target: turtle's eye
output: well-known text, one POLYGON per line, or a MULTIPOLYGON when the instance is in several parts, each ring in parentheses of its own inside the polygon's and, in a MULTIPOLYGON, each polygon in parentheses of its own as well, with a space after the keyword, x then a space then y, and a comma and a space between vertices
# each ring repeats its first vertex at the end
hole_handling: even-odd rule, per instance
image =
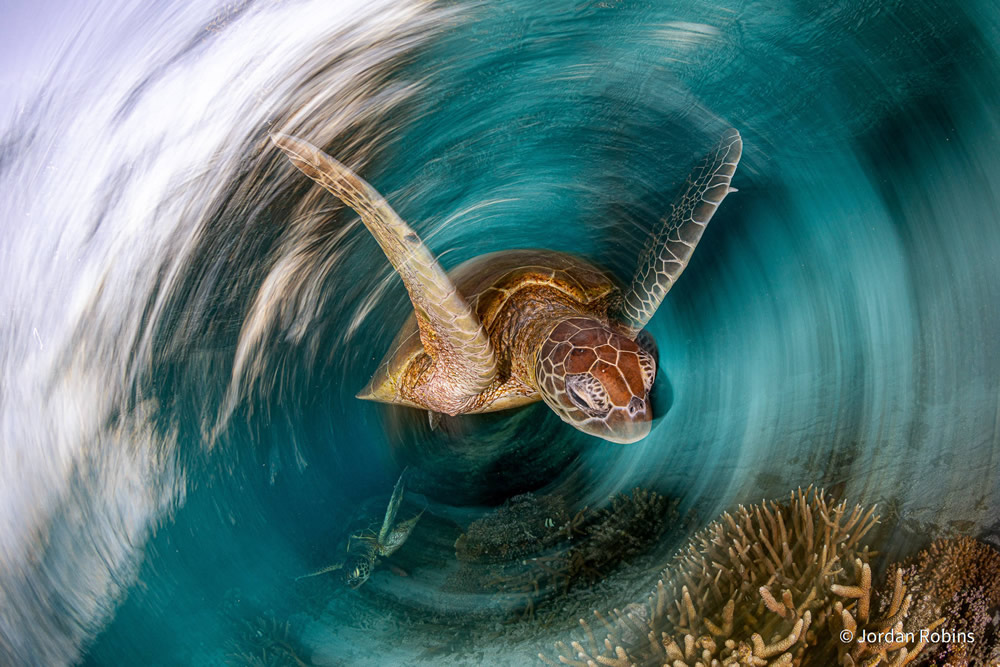
POLYGON ((652 387, 655 380, 656 372, 656 363, 652 356, 644 350, 640 350, 638 355, 640 368, 643 376, 645 390, 648 392, 652 387))
POLYGON ((364 583, 366 579, 363 575, 360 567, 356 567, 347 579, 347 585, 354 590, 364 583))
POLYGON ((603 416, 607 414, 610 408, 610 402, 606 391, 602 384, 590 374, 577 374, 566 377, 566 388, 567 394, 575 406, 590 416, 603 416))

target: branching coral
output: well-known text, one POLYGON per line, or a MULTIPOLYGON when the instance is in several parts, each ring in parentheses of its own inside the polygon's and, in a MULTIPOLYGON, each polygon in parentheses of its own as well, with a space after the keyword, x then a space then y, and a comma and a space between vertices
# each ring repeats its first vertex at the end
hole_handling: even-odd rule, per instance
POLYGON ((853 638, 848 642, 842 641, 837 645, 838 663, 850 667, 857 665, 886 665, 892 667, 907 665, 914 661, 927 643, 920 630, 925 630, 928 634, 944 622, 940 617, 916 632, 905 633, 904 627, 912 601, 912 595, 906 595, 902 569, 896 569, 893 578, 891 592, 884 613, 877 618, 872 618, 872 598, 871 571, 869 565, 858 559, 855 563, 855 570, 858 575, 857 584, 853 586, 831 585, 831 593, 847 600, 856 599, 853 611, 846 608, 844 602, 839 600, 834 604, 830 627, 834 636, 841 637, 843 632, 853 638))
POLYGON ((938 540, 913 558, 900 564, 903 580, 912 592, 914 601, 905 629, 912 631, 939 616, 945 619, 938 641, 933 641, 918 664, 949 664, 955 667, 972 664, 1000 664, 1000 656, 992 654, 1000 642, 997 614, 1000 609, 1000 553, 989 545, 968 537, 938 540))
POLYGON ((607 636, 599 643, 587 620, 580 621, 587 642, 557 643, 561 663, 586 667, 590 665, 757 665, 906 664, 921 650, 918 642, 881 642, 871 646, 855 632, 898 629, 912 602, 898 576, 885 614, 873 619, 870 554, 861 541, 877 521, 873 510, 832 503, 820 491, 810 489, 793 493, 787 503, 772 502, 727 513, 696 536, 666 571, 646 604, 633 604, 609 616, 594 612, 607 636), (841 563, 854 563, 854 578, 852 586, 841 563), (854 629, 850 640, 841 642, 841 631, 854 629))

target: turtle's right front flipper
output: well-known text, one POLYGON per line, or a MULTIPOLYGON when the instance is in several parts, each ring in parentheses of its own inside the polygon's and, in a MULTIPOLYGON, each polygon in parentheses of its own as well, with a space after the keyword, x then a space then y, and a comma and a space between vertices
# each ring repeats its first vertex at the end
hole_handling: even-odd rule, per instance
POLYGON ((728 129, 716 146, 694 169, 687 179, 682 192, 672 204, 670 214, 664 218, 642 253, 636 273, 616 315, 636 334, 644 328, 674 283, 686 267, 708 223, 725 197, 732 191, 731 182, 742 153, 742 140, 737 129, 728 129))
POLYGON ((288 135, 275 133, 269 136, 297 168, 356 211, 402 279, 414 307, 424 350, 433 361, 434 391, 417 397, 405 397, 436 411, 454 415, 472 398, 484 391, 491 383, 496 373, 496 358, 490 341, 478 318, 416 233, 396 213, 376 190, 347 167, 306 141, 288 135))

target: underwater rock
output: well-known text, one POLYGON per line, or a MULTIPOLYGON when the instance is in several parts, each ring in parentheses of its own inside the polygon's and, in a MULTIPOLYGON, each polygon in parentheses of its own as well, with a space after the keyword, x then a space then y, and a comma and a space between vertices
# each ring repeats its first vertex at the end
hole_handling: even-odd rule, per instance
POLYGON ((511 497, 497 510, 471 523, 466 533, 459 537, 455 544, 456 556, 460 561, 490 562, 502 563, 524 556, 534 554, 559 542, 559 531, 555 529, 569 521, 565 500, 560 495, 536 496, 530 492, 511 497))
POLYGON ((578 547, 582 560, 590 571, 606 573, 618 565, 644 553, 659 540, 669 525, 677 521, 677 501, 669 499, 655 492, 640 488, 634 488, 630 495, 619 494, 612 498, 610 507, 598 509, 585 529, 587 537, 578 547))
POLYGON ((914 599, 905 629, 912 632, 937 617, 943 617, 941 641, 930 641, 925 654, 914 664, 921 665, 949 664, 955 667, 978 664, 991 665, 1000 664, 1000 552, 989 545, 970 537, 936 540, 930 547, 897 566, 902 572, 902 579, 914 599))
POLYGON ((635 487, 630 495, 620 494, 612 498, 608 506, 592 511, 585 507, 571 515, 563 499, 556 495, 537 497, 532 494, 523 494, 511 499, 495 512, 472 523, 467 533, 456 542, 456 556, 464 564, 456 579, 456 586, 497 595, 504 598, 525 616, 533 616, 539 602, 567 594, 575 586, 592 584, 605 578, 623 563, 646 552, 656 542, 676 517, 676 503, 653 491, 635 487))
MULTIPOLYGON (((877 619, 872 613, 873 603, 883 600, 871 587, 870 550, 861 542, 877 521, 873 509, 833 502, 814 488, 793 492, 787 503, 773 501, 727 513, 692 538, 667 569, 648 600, 611 611, 610 618, 595 610, 594 615, 607 634, 599 642, 587 620, 579 619, 587 642, 556 643, 560 663, 583 666, 598 664, 609 665, 807 665, 906 664, 923 648, 919 642, 863 641, 859 631, 883 633, 901 628, 913 599, 905 595, 901 569, 877 619), (852 577, 848 578, 844 563, 853 563, 852 577)), ((556 664, 542 653, 538 655, 545 663, 556 664)))

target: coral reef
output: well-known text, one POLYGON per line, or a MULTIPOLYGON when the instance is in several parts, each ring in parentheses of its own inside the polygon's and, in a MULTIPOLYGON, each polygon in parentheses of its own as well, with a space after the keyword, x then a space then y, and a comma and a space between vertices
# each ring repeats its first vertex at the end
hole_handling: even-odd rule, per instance
POLYGON ((473 522, 455 544, 456 556, 460 561, 488 563, 503 563, 542 551, 561 542, 561 531, 557 529, 571 523, 564 498, 558 495, 537 496, 528 492, 508 499, 500 508, 484 517, 473 522))
MULTIPOLYGON (((789 501, 764 503, 728 513, 696 535, 665 571, 654 592, 645 603, 633 603, 608 615, 594 613, 606 636, 599 642, 587 620, 579 620, 587 642, 556 643, 560 663, 572 665, 688 665, 905 665, 923 649, 921 642, 897 634, 903 627, 912 603, 898 570, 888 595, 880 596, 871 588, 870 550, 861 542, 877 521, 873 509, 848 508, 846 503, 834 503, 812 487, 792 493, 789 501), (883 613, 871 614, 878 605, 883 613)), ((541 653, 543 662, 556 664, 541 653)))
MULTIPOLYGON (((904 630, 912 600, 912 595, 906 595, 906 588, 903 582, 901 569, 895 569, 891 586, 891 595, 882 599, 883 613, 877 618, 871 618, 872 601, 871 571, 869 565, 858 559, 855 563, 855 570, 858 574, 857 585, 851 586, 831 585, 831 593, 846 600, 857 599, 852 611, 845 607, 844 601, 839 600, 834 603, 830 626, 832 637, 841 637, 845 631, 853 638, 849 643, 842 640, 836 644, 838 663, 847 667, 858 665, 905 665, 910 663, 920 654, 926 643, 919 631, 931 632, 943 623, 943 619, 938 618, 908 634, 904 630)), ((809 656, 813 659, 800 664, 816 664, 816 656, 809 656)), ((832 643, 828 640, 824 646, 828 647, 832 643)), ((822 654, 822 650, 814 652, 822 654)))
POLYGON ((635 488, 630 495, 620 494, 611 499, 610 507, 598 509, 587 524, 586 537, 579 545, 580 558, 591 571, 605 572, 642 554, 661 537, 668 525, 677 519, 677 501, 671 501, 659 494, 645 489, 635 488))
POLYGON ((1000 664, 1000 553, 991 546, 970 537, 937 540, 927 549, 897 566, 902 571, 902 579, 913 595, 913 603, 906 626, 906 631, 914 631, 936 617, 944 617, 939 636, 943 640, 932 642, 916 665, 948 664, 954 666, 1000 664))
POLYGON ((471 524, 468 531, 456 543, 456 556, 465 565, 457 578, 463 587, 494 593, 525 616, 532 617, 539 601, 568 593, 574 586, 593 583, 606 576, 621 564, 645 552, 664 532, 674 516, 672 512, 676 505, 660 494, 636 487, 630 495, 616 495, 606 507, 593 511, 586 507, 571 514, 560 496, 535 497, 531 494, 524 494, 511 499, 495 512, 471 524))
POLYGON ((278 620, 296 609, 297 604, 289 605, 287 609, 261 611, 263 606, 261 600, 247 595, 239 588, 233 588, 227 591, 219 609, 219 619, 228 632, 229 638, 226 642, 226 664, 243 665, 250 667, 304 667, 314 664, 306 656, 309 652, 298 638, 298 632, 289 620, 278 620))

